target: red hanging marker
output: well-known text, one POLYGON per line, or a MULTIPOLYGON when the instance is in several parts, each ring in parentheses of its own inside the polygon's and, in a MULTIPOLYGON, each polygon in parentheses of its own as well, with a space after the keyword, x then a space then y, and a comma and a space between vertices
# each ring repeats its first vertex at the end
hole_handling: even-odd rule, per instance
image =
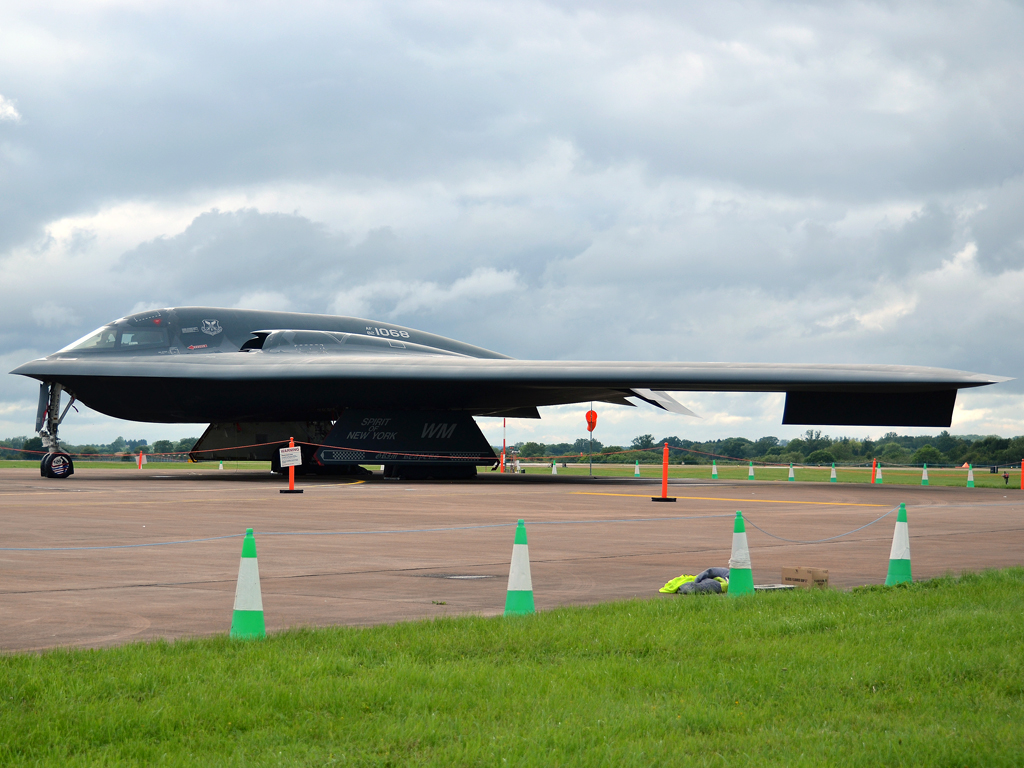
POLYGON ((587 428, 589 432, 593 432, 596 427, 597 421, 597 414, 594 410, 589 410, 586 414, 585 418, 587 423, 587 428))

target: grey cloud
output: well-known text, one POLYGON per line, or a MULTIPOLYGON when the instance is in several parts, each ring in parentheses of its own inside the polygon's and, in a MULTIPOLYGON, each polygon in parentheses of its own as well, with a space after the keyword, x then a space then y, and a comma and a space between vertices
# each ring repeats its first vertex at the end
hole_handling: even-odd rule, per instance
POLYGON ((333 283, 353 260, 350 256, 351 248, 346 238, 329 232, 325 226, 300 216, 247 209, 231 212, 211 211, 198 216, 181 234, 160 238, 141 244, 120 257, 116 270, 131 274, 131 283, 139 292, 172 304, 180 304, 192 297, 199 297, 198 303, 208 297, 224 298, 255 289, 302 285, 315 296, 324 282, 333 283))
MULTIPOLYGON (((538 3, 482 4, 424 12, 416 6, 267 7, 255 13, 222 7, 192 13, 168 5, 148 11, 95 10, 90 37, 72 70, 44 65, 11 70, 8 81, 30 121, 4 128, 6 141, 25 149, 33 162, 7 165, 5 188, 21 192, 8 210, 11 237, 26 235, 26 225, 102 199, 181 192, 192 188, 360 174, 405 179, 444 175, 482 163, 525 161, 553 135, 571 141, 597 166, 637 160, 652 174, 720 179, 754 188, 851 199, 951 191, 961 186, 995 183, 1024 169, 1024 147, 1015 139, 1024 125, 1019 39, 1022 23, 1019 7, 992 3, 982 15, 973 7, 836 5, 828 14, 817 5, 752 3, 719 3, 717 12, 684 10, 665 3, 598 14, 538 3)), ((46 14, 54 46, 77 41, 82 20, 77 14, 56 21, 46 14)), ((20 13, 25 23, 38 22, 30 6, 20 13)))
POLYGON ((997 274, 1007 269, 1020 269, 1024 267, 1024 176, 1018 176, 992 190, 985 201, 984 208, 972 217, 971 232, 977 240, 979 249, 979 259, 990 272, 997 274))

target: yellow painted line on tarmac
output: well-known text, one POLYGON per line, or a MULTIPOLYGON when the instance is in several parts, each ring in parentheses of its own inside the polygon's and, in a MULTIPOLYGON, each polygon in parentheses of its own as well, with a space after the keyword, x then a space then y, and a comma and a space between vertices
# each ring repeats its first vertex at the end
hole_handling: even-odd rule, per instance
MULTIPOLYGON (((801 501, 780 500, 758 499, 754 497, 742 498, 696 497, 687 497, 675 496, 670 498, 676 498, 682 500, 704 500, 728 502, 798 504, 825 506, 883 507, 888 507, 893 505, 883 504, 829 502, 801 501)), ((625 497, 652 498, 651 494, 631 494, 596 492, 577 492, 572 493, 578 495, 616 496, 625 497)))

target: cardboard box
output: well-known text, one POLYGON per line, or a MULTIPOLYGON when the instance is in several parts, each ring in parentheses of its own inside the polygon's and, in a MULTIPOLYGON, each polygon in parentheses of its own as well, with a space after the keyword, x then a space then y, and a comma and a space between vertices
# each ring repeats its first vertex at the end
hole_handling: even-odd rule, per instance
POLYGON ((781 573, 781 580, 783 584, 790 584, 795 587, 809 590, 814 587, 821 588, 828 588, 829 573, 828 569, 823 569, 804 567, 783 567, 781 573))

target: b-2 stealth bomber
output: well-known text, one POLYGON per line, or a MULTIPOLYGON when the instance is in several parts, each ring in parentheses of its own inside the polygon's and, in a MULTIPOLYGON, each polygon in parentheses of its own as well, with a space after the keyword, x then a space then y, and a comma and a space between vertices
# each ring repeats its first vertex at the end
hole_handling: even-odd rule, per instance
POLYGON ((45 358, 28 362, 11 372, 41 381, 36 427, 48 452, 40 462, 43 476, 68 477, 73 471, 72 458, 60 449, 58 428, 74 400, 115 418, 158 423, 211 423, 190 454, 194 460, 270 460, 276 469, 277 450, 292 436, 303 446, 303 466, 310 471, 359 473, 361 464, 383 464, 387 475, 409 477, 467 477, 497 458, 472 417, 540 418, 537 407, 594 401, 630 405, 629 397, 675 413, 695 415, 667 393, 683 391, 785 391, 784 424, 822 425, 949 426, 958 389, 994 384, 1006 378, 946 369, 910 366, 640 362, 545 361, 520 360, 438 335, 393 324, 350 317, 202 307, 180 307, 136 313, 110 323, 45 358))

